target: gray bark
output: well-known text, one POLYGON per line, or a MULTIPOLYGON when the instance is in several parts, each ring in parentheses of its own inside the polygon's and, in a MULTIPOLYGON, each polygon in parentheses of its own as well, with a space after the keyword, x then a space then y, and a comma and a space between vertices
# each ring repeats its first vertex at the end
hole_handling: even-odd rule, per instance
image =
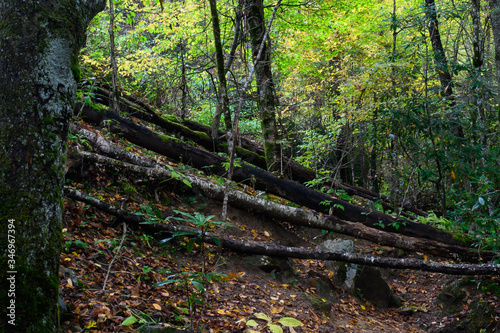
POLYGON ((263 0, 247 0, 245 11, 247 18, 252 49, 252 54, 255 61, 255 72, 257 84, 259 113, 266 160, 268 170, 273 171, 281 170, 281 158, 278 132, 276 122, 276 98, 274 82, 272 75, 270 54, 269 47, 264 39, 266 28, 264 16, 264 9, 263 0), (258 58, 257 56, 261 47, 263 43, 262 55, 258 58))
POLYGON ((75 77, 79 76, 77 54, 85 38, 85 30, 92 17, 105 8, 105 0, 41 0, 37 1, 0 1, 0 180, 0 228, 1 242, 0 305, 2 309, 2 323, 6 330, 20 332, 58 332, 59 322, 58 302, 59 286, 58 268, 60 259, 63 200, 64 167, 68 126, 73 112, 73 102, 76 91, 75 77))
POLYGON ((447 98, 451 97, 453 93, 451 72, 450 72, 447 59, 441 39, 439 28, 437 12, 437 8, 434 0, 425 0, 425 14, 428 21, 428 29, 435 60, 436 69, 442 88, 444 94, 447 98))
POLYGON ((115 10, 114 9, 114 0, 109 0, 109 5, 110 19, 109 26, 108 30, 110 39, 110 62, 111 66, 112 88, 112 102, 114 112, 120 113, 119 105, 118 82, 118 69, 116 55, 116 53, 114 27, 115 10))
MULTIPOLYGON (((489 0, 490 9, 491 25, 493 33, 494 40, 495 56, 496 74, 498 82, 497 93, 498 94, 497 99, 497 103, 500 105, 499 100, 500 102, 500 0, 489 0)), ((498 119, 500 119, 500 107, 498 109, 498 119)))
POLYGON ((227 92, 226 73, 224 66, 224 61, 221 37, 220 25, 218 16, 216 0, 209 0, 211 10, 212 24, 216 54, 216 59, 219 82, 219 93, 216 111, 211 134, 212 138, 217 139, 219 128, 219 124, 221 115, 224 114, 226 127, 226 131, 232 131, 232 125, 229 107, 229 100, 227 92))

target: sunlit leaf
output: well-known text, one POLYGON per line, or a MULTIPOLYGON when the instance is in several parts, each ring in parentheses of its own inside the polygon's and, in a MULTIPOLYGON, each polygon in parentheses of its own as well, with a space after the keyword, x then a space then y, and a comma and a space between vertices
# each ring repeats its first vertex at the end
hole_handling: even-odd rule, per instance
POLYGON ((137 321, 136 317, 132 316, 131 316, 127 318, 120 324, 123 326, 130 326, 137 322, 137 321))
POLYGON ((257 313, 253 315, 256 317, 256 318, 264 320, 270 322, 271 320, 271 318, 267 315, 263 313, 257 313))
POLYGON ((278 325, 274 324, 268 324, 268 327, 272 333, 283 333, 283 329, 278 325))
POLYGON ((246 322, 246 325, 248 326, 255 327, 260 325, 254 320, 250 320, 246 322))
POLYGON ((294 318, 288 317, 283 317, 279 319, 278 322, 284 326, 289 327, 296 327, 304 325, 298 320, 294 318))

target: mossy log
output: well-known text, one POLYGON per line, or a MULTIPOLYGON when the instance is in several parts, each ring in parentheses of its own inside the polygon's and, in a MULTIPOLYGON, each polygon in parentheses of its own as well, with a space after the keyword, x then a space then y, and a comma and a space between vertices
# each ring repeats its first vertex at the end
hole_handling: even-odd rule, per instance
MULTIPOLYGON (((161 115, 152 107, 132 96, 123 94, 120 103, 120 110, 127 113, 132 116, 159 126, 163 129, 176 135, 192 141, 210 151, 227 153, 227 143, 210 138, 210 127, 191 121, 178 121, 176 117, 172 115, 161 115)), ((401 211, 401 215, 410 219, 411 215, 407 211, 420 216, 427 216, 428 214, 412 205, 406 204, 399 208, 387 197, 360 187, 342 183, 338 181, 330 181, 323 186, 331 187, 344 190, 349 195, 354 196, 358 196, 371 201, 380 201, 380 203, 385 210, 394 212, 401 211)), ((256 143, 240 137, 236 149, 236 154, 246 162, 263 169, 267 169, 264 150, 256 143)), ((305 167, 291 159, 283 158, 283 162, 285 173, 289 179, 302 183, 310 182, 316 178, 316 171, 305 167)), ((104 104, 109 106, 111 102, 110 98, 111 94, 108 86, 100 84, 96 88, 96 94, 104 104)), ((221 131, 217 137, 224 137, 221 131)))
MULTIPOLYGON (((254 196, 235 189, 229 189, 229 201, 231 205, 261 214, 279 221, 285 221, 294 225, 330 231, 368 240, 380 245, 394 247, 413 252, 422 252, 440 257, 471 262, 486 261, 490 260, 495 256, 490 252, 482 252, 481 256, 467 247, 443 244, 430 240, 404 236, 367 227, 360 223, 344 221, 334 216, 323 215, 309 210, 279 204, 258 196, 254 196)), ((124 174, 132 175, 136 177, 152 177, 161 182, 165 181, 176 182, 182 186, 186 180, 205 196, 222 202, 224 197, 224 187, 199 177, 188 174, 181 176, 182 172, 178 170, 173 171, 162 166, 154 160, 144 157, 138 160, 136 155, 131 153, 118 146, 110 144, 102 144, 103 140, 96 139, 97 135, 85 129, 78 129, 79 133, 87 137, 96 151, 101 152, 111 157, 85 152, 74 152, 70 157, 83 163, 100 164, 124 174)))
MULTIPOLYGON (((460 245, 468 245, 453 238, 451 234, 437 230, 429 226, 403 219, 397 219, 389 215, 367 209, 330 196, 290 180, 280 178, 271 173, 256 167, 244 163, 235 168, 232 180, 249 185, 256 189, 271 193, 322 213, 327 212, 343 220, 362 223, 370 227, 414 237, 429 239, 447 244, 460 245)), ((123 118, 109 110, 101 113, 92 108, 83 106, 83 116, 89 121, 99 125, 106 120, 110 130, 122 136, 131 142, 177 161, 188 164, 198 169, 220 176, 226 176, 227 159, 198 148, 193 147, 173 138, 159 135, 148 129, 123 118)))

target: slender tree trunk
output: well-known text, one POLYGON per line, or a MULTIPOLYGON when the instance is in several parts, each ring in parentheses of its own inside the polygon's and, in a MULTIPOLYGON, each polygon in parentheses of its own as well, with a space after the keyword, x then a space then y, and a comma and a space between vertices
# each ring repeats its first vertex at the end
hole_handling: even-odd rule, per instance
POLYGON ((58 309, 59 279, 58 273, 62 236, 63 188, 67 133, 72 114, 76 87, 75 76, 79 76, 77 61, 78 51, 85 38, 85 30, 91 18, 105 7, 106 0, 82 0, 78 1, 56 0, 34 1, 0 1, 0 180, 0 239, 0 305, 2 309, 1 323, 5 331, 22 332, 59 332, 59 313, 58 309))
MULTIPOLYGON (((275 88, 272 76, 270 53, 266 42, 264 40, 264 47, 261 57, 256 61, 255 70, 257 85, 259 110, 267 167, 271 171, 276 171, 280 170, 281 161, 279 138, 276 121, 276 115, 275 88)), ((264 9, 263 0, 247 0, 246 5, 246 10, 252 49, 253 60, 256 60, 266 30, 264 14, 264 9)))
MULTIPOLYGON (((494 40, 495 58, 496 70, 497 82, 498 80, 497 89, 497 121, 500 121, 500 0, 489 0, 490 9, 491 25, 493 33, 494 40)), ((500 127, 498 127, 498 132, 500 132, 500 127)))
POLYGON ((108 30, 110 38, 110 61, 111 65, 112 87, 112 106, 115 113, 120 113, 119 105, 118 84, 118 70, 116 58, 116 52, 114 30, 114 18, 115 14, 114 7, 114 0, 109 0, 110 21, 108 30))
POLYGON ((371 148, 370 159, 370 178, 372 187, 371 189, 373 192, 378 194, 380 191, 380 183, 378 174, 377 169, 377 149, 376 145, 378 144, 378 128, 377 124, 378 118, 378 108, 375 108, 372 118, 373 144, 371 148))
POLYGON ((438 25, 437 8, 434 0, 425 0, 425 14, 428 21, 428 29, 434 55, 435 66, 440 80, 443 93, 445 97, 449 98, 453 95, 452 81, 452 77, 450 72, 446 55, 442 43, 438 25))
POLYGON ((484 104, 483 85, 484 83, 482 73, 484 61, 484 45, 483 30, 481 26, 481 6, 479 0, 471 0, 471 13, 473 30, 472 35, 473 56, 472 60, 473 68, 473 83, 471 88, 473 92, 473 101, 474 105, 471 112, 471 119, 473 130, 472 136, 475 143, 481 143, 485 149, 486 144, 485 121, 484 104))
POLYGON ((187 85, 186 66, 185 62, 186 44, 184 40, 183 39, 180 43, 181 59, 181 87, 180 85, 182 97, 181 98, 181 120, 185 120, 186 117, 188 112, 187 107, 187 85))
POLYGON ((243 0, 239 0, 238 5, 235 9, 234 32, 234 36, 233 41, 230 52, 225 65, 225 73, 227 74, 231 67, 234 61, 237 48, 240 43, 241 26, 243 14, 242 12, 243 0))
POLYGON ((210 4, 213 30, 216 53, 216 59, 219 84, 219 95, 217 99, 217 104, 216 113, 212 127, 212 138, 217 138, 221 114, 224 114, 226 129, 226 131, 232 131, 232 122, 229 107, 229 99, 227 93, 226 73, 224 63, 223 49, 222 48, 220 26, 217 9, 216 0, 209 0, 210 4))

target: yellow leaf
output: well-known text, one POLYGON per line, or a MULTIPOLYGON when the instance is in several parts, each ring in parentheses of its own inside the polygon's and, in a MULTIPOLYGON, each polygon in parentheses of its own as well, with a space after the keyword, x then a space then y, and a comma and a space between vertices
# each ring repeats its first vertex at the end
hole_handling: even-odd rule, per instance
POLYGON ((97 322, 93 321, 90 321, 86 327, 88 329, 92 328, 97 327, 97 322))
POLYGON ((451 172, 451 178, 454 180, 456 180, 456 176, 453 170, 451 172))
POLYGON ((360 305, 360 306, 362 310, 366 310, 366 307, 364 305, 360 305))
POLYGON ((154 303, 153 306, 156 310, 161 310, 161 306, 158 304, 154 303))
POLYGON ((284 307, 282 306, 280 307, 274 307, 271 309, 271 313, 273 314, 277 314, 282 312, 284 309, 284 307))

